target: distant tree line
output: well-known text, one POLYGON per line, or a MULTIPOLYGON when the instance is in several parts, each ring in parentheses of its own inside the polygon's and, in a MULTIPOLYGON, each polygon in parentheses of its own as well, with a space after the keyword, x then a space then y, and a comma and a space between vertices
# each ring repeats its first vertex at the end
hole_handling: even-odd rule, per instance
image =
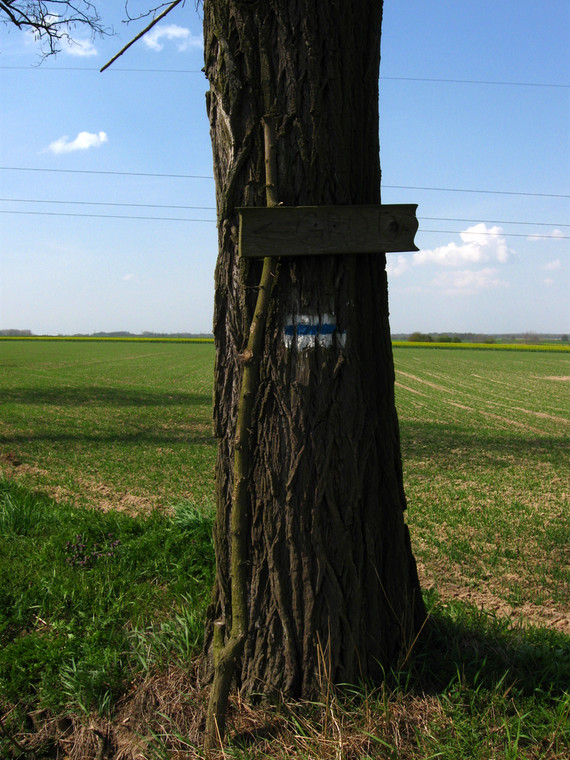
POLYGON ((538 344, 544 342, 558 342, 565 343, 569 342, 569 334, 552 334, 538 333, 531 331, 515 334, 510 333, 492 334, 470 333, 427 333, 416 331, 410 334, 392 334, 392 340, 422 343, 485 343, 538 344))
POLYGON ((435 342, 444 343, 461 343, 461 339, 456 335, 451 336, 446 334, 433 336, 434 335, 419 332, 415 332, 409 335, 408 340, 410 342, 431 343, 435 342))
MULTIPOLYGON (((67 335, 59 334, 58 337, 91 338, 134 338, 138 337, 153 338, 212 338, 212 333, 195 333, 185 332, 171 333, 153 332, 145 331, 140 334, 136 334, 126 331, 114 331, 112 332, 97 332, 88 334, 78 333, 67 335)), ((31 330, 5 329, 0 329, 0 337, 43 337, 35 335, 31 330)))
POLYGON ((174 333, 160 332, 144 331, 139 334, 135 334, 127 331, 117 331, 113 332, 98 332, 87 335, 76 334, 72 337, 123 338, 132 338, 136 337, 151 338, 209 338, 213 337, 211 333, 202 333, 178 332, 174 333))

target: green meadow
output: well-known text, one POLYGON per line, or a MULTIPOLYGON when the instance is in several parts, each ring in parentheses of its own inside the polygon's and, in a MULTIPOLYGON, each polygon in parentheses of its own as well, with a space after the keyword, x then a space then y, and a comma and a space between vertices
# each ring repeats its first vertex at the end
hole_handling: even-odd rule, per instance
POLYGON ((0 462, 18 475, 18 482, 39 488, 60 500, 66 500, 74 504, 139 512, 166 506, 181 499, 200 504, 211 501, 215 450, 211 418, 214 351, 213 343, 130 341, 32 341, 0 342, 2 451, 0 462))
MULTIPOLYGON (((211 343, 128 341, 63 341, 15 340, 0 342, 0 758, 144 759, 199 758, 207 691, 195 666, 213 577, 212 521, 215 450, 211 420, 214 349, 211 343)), ((395 346, 396 390, 412 542, 430 616, 421 637, 400 669, 387 673, 383 685, 360 684, 338 690, 325 687, 320 703, 253 706, 233 697, 229 741, 222 758, 433 758, 497 760, 562 760, 570 755, 570 526, 569 489, 570 351, 395 346)))

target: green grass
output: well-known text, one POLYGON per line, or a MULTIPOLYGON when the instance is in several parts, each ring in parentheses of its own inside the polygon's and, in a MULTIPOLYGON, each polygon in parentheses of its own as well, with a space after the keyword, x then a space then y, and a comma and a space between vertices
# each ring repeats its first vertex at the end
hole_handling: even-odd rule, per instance
POLYGON ((405 479, 414 548, 426 585, 446 586, 448 593, 461 593, 470 601, 512 614, 519 610, 532 618, 556 617, 561 608, 568 614, 568 590, 570 582, 570 511, 568 507, 570 397, 569 393, 570 357, 554 354, 433 351, 422 349, 396 349, 396 400, 400 418, 405 479))
MULTIPOLYGON (((99 749, 131 758, 139 746, 145 758, 198 758, 206 696, 187 665, 200 646, 213 569, 211 530, 214 456, 211 422, 213 347, 207 344, 0 341, 0 589, 0 757, 95 757, 99 749)), ((409 520, 430 619, 404 670, 387 674, 382 687, 325 688, 321 703, 257 708, 234 699, 227 758, 430 758, 497 760, 562 760, 570 755, 570 636, 560 621, 569 615, 568 433, 570 357, 565 353, 394 348, 409 520)))
POLYGON ((53 496, 80 505, 122 509, 133 512, 164 506, 174 499, 187 499, 199 504, 211 498, 215 451, 211 420, 213 347, 210 343, 85 342, 19 341, 0 343, 0 380, 2 397, 0 467, 17 472, 19 482, 35 488, 40 487, 53 496))
POLYGON ((203 615, 212 580, 213 550, 211 539, 211 513, 205 514, 182 502, 170 517, 156 511, 148 517, 135 517, 112 511, 106 513, 68 506, 0 480, 0 691, 2 702, 18 705, 18 711, 29 712, 33 707, 100 713, 108 713, 117 697, 125 691, 139 670, 181 655, 187 657, 197 651, 201 640, 203 615), (142 655, 144 640, 152 642, 142 655))

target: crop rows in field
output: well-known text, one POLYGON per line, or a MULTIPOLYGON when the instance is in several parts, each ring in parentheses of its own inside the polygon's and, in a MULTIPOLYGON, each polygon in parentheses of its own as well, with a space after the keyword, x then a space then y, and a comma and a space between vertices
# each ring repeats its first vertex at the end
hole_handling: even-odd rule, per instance
POLYGON ((3 403, 0 415, 0 467, 27 485, 40 487, 57 498, 104 508, 118 508, 133 511, 166 505, 185 497, 200 503, 211 500, 215 448, 211 420, 213 349, 211 344, 124 342, 18 342, 2 345, 0 388, 3 403))
POLYGON ((400 421, 405 481, 413 543, 424 585, 433 585, 448 596, 462 596, 486 608, 548 622, 570 632, 569 570, 570 564, 569 452, 570 408, 570 359, 563 354, 435 351, 407 349, 395 352, 396 400, 400 421))
POLYGON ((400 350, 395 349, 397 403, 400 415, 408 419, 488 428, 498 431, 536 435, 563 436, 568 433, 569 417, 570 355, 502 352, 400 350))
MULTIPOLYGON (((566 353, 395 347, 396 403, 400 420, 405 482, 412 539, 424 582, 450 594, 473 593, 486 608, 507 604, 510 611, 532 602, 531 616, 543 619, 566 615, 570 626, 570 605, 568 601, 570 513, 568 502, 570 471, 568 452, 570 354, 566 353)), ((0 472, 71 503, 133 511, 168 506, 183 498, 199 505, 212 501, 215 454, 211 420, 214 348, 207 344, 127 342, 12 341, 0 343, 0 472)))

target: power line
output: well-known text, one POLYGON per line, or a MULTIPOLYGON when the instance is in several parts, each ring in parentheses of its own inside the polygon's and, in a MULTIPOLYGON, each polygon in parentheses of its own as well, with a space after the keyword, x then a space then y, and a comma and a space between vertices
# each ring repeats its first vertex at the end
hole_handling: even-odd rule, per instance
POLYGON ((510 220, 491 220, 477 219, 455 218, 427 217, 421 216, 417 219, 428 221, 451 221, 476 223, 493 224, 508 224, 534 226, 566 227, 570 227, 570 224, 545 222, 524 221, 510 220))
POLYGON ((454 84, 468 84, 487 85, 535 87, 570 88, 570 85, 557 83, 542 83, 505 81, 491 80, 459 79, 443 78, 411 77, 387 76, 380 76, 380 80, 410 81, 419 82, 449 83, 454 84))
MULTIPOLYGON (((150 204, 138 203, 102 202, 79 201, 61 200, 32 199, 0 198, 0 202, 19 203, 57 204, 72 205, 105 206, 128 207, 168 209, 203 210, 216 211, 215 207, 184 205, 150 204)), ((557 227, 562 225, 553 225, 557 227)))
POLYGON ((570 195, 565 194, 535 193, 512 191, 505 191, 481 189, 453 188, 418 186, 410 186, 382 184, 382 188, 403 189, 425 191, 453 192, 462 193, 468 193, 491 194, 536 197, 563 198, 569 198, 570 195))
POLYGON ((138 172, 110 171, 94 170, 80 170, 45 168, 19 167, 6 167, 0 166, 0 170, 15 171, 43 172, 62 173, 109 175, 116 176, 128 176, 168 178, 197 179, 204 179, 213 180, 213 176, 209 175, 177 174, 138 172))
MULTIPOLYGON (((15 70, 38 71, 52 72, 59 71, 76 71, 96 73, 100 73, 100 69, 95 67, 73 67, 55 66, 51 67, 43 65, 32 65, 28 66, 0 66, 0 70, 15 70)), ((203 74, 203 70, 167 69, 137 68, 114 67, 109 70, 113 72, 136 73, 165 73, 188 74, 203 74)))
POLYGON ((44 212, 36 211, 0 210, 0 214, 36 215, 64 217, 87 218, 101 218, 112 219, 135 220, 169 221, 184 222, 201 222, 216 223, 216 220, 208 219, 195 219, 187 218, 165 217, 126 215, 90 214, 85 214, 66 212, 44 212))
MULTIPOLYGON (((0 202, 13 203, 45 204, 122 207, 135 208, 171 209, 178 210, 201 210, 216 211, 214 206, 205 206, 162 204, 107 202, 60 200, 20 198, 0 198, 0 202)), ((418 216, 419 221, 446 221, 472 223, 521 225, 530 226, 565 227, 570 227, 570 224, 554 222, 548 222, 509 220, 456 218, 418 216)))
MULTIPOLYGON (((29 211, 7 210, 0 210, 0 214, 37 215, 62 217, 91 218, 123 219, 130 220, 165 221, 190 222, 201 222, 216 223, 216 220, 210 219, 198 219, 171 217, 164 217, 129 215, 93 214, 85 214, 66 212, 51 212, 29 211)), ((472 234, 494 236, 498 234, 502 237, 529 237, 528 232, 527 234, 502 232, 500 233, 478 231, 472 234)), ((459 235, 462 231, 452 230, 429 230, 421 229, 418 233, 435 233, 459 235)), ((570 239, 570 236, 546 235, 537 235, 535 234, 531 236, 536 239, 542 239, 563 240, 570 239)))
MULTIPOLYGON (((97 170, 80 170, 44 168, 0 166, 0 170, 9 171, 47 172, 58 173, 74 173, 96 175, 126 176, 192 179, 203 179, 214 180, 212 175, 178 174, 138 172, 105 171, 97 170)), ((422 191, 431 191, 465 193, 493 194, 532 197, 570 198, 568 194, 541 193, 467 188, 450 188, 426 186, 414 186, 387 184, 382 184, 382 188, 415 190, 422 191)))
MULTIPOLYGON (((399 81, 422 82, 453 84, 465 84, 520 87, 555 88, 570 88, 570 84, 557 83, 529 82, 494 80, 466 79, 449 78, 394 76, 382 75, 378 78, 382 81, 399 81)), ((66 67, 60 66, 56 67, 38 66, 0 66, 1 70, 56 71, 75 71, 99 73, 99 69, 94 67, 66 67)), ((113 67, 110 71, 126 73, 154 73, 177 74, 203 74, 203 70, 137 68, 113 67)))
MULTIPOLYGON (((546 235, 540 235, 525 233, 527 234, 519 233, 506 233, 504 232, 496 233, 489 231, 472 231, 470 234, 491 236, 510 237, 522 237, 526 238, 531 237, 534 239, 557 240, 566 240, 570 239, 570 236, 546 235)), ((417 232, 419 233, 429 233, 452 234, 458 235, 465 231, 438 230, 426 229, 422 229, 417 232)))

